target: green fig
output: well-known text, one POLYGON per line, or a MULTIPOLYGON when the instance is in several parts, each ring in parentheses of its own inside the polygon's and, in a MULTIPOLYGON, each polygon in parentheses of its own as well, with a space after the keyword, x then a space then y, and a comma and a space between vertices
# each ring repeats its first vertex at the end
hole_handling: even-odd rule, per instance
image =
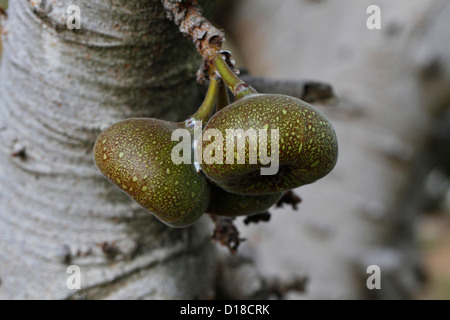
POLYGON ((211 195, 209 204, 206 210, 207 213, 223 216, 231 217, 249 215, 264 212, 278 202, 278 200, 282 197, 283 193, 279 193, 259 195, 246 195, 230 193, 217 186, 218 185, 211 184, 211 195))
MULTIPOLYGON (((214 60, 218 71, 235 96, 236 101, 212 116, 203 130, 202 150, 207 150, 211 156, 209 160, 201 163, 202 170, 209 179, 228 192, 252 195, 283 192, 303 185, 312 183, 328 174, 335 166, 338 154, 338 146, 335 131, 324 115, 311 105, 299 99, 279 94, 259 94, 252 88, 244 83, 234 74, 221 57, 214 60), (218 140, 218 136, 227 137, 218 140)), ((204 151, 204 156, 209 156, 204 151)))
POLYGON ((202 105, 194 115, 184 122, 175 123, 151 118, 137 118, 129 119, 113 124, 99 135, 94 148, 94 156, 97 167, 106 177, 139 204, 163 222, 172 227, 184 227, 196 222, 205 211, 209 202, 210 191, 205 176, 199 172, 193 163, 174 163, 172 153, 178 142, 172 140, 172 133, 178 129, 185 129, 193 133, 191 125, 194 120, 206 121, 210 116, 214 108, 217 95, 217 79, 211 78, 208 92, 202 105))
MULTIPOLYGON (((226 191, 212 183, 211 184, 211 192, 210 201, 206 212, 212 214, 223 216, 233 217, 237 216, 250 215, 263 212, 272 206, 282 197, 283 193, 277 193, 265 195, 246 195, 231 193, 226 191)), ((217 110, 218 111, 228 106, 229 102, 227 90, 222 81, 220 81, 220 86, 218 95, 217 110)))
POLYGON ((195 167, 190 164, 176 164, 171 161, 171 153, 177 142, 171 142, 172 132, 181 126, 177 124, 150 118, 128 119, 112 125, 99 136, 95 148, 95 162, 102 173, 138 203, 168 225, 175 227, 181 227, 189 225, 196 221, 205 211, 209 201, 209 190, 204 176, 198 173, 195 167))

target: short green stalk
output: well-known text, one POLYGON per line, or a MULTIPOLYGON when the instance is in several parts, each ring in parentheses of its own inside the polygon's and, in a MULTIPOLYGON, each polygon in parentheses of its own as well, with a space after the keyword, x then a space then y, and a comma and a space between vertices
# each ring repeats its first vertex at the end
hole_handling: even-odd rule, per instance
POLYGON ((221 81, 220 79, 219 88, 219 90, 217 102, 217 106, 216 111, 218 111, 224 108, 230 104, 229 96, 228 95, 228 91, 226 86, 222 79, 221 81))
POLYGON ((190 117, 186 121, 188 126, 195 121, 202 121, 202 127, 204 126, 213 114, 217 100, 219 89, 219 81, 216 75, 211 74, 209 82, 208 90, 204 99, 201 105, 195 113, 190 117))
POLYGON ((240 79, 233 71, 224 60, 221 54, 219 54, 214 58, 213 63, 217 71, 225 83, 230 89, 237 100, 249 95, 258 94, 258 92, 253 88, 240 79))

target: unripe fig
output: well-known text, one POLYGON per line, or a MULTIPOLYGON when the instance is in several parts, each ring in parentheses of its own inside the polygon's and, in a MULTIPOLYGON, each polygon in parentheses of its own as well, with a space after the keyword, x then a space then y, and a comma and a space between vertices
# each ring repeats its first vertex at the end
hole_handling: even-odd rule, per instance
POLYGON ((276 203, 282 197, 283 193, 279 193, 259 195, 246 195, 230 193, 211 183, 211 191, 210 202, 205 212, 217 215, 231 217, 249 215, 264 212, 276 203))
POLYGON ((146 118, 135 118, 126 120, 113 124, 99 136, 94 148, 96 165, 106 177, 120 188, 139 204, 165 223, 173 227, 181 227, 189 225, 196 221, 206 210, 209 200, 209 189, 205 177, 191 164, 174 164, 171 159, 171 153, 177 142, 171 141, 172 132, 176 129, 182 128, 182 124, 173 123, 156 119, 146 118))
POLYGON ((224 138, 217 148, 212 152, 216 156, 220 150, 222 154, 216 162, 202 161, 201 167, 206 176, 219 186, 229 192, 252 195, 281 192, 314 182, 328 174, 336 164, 338 154, 337 139, 334 129, 324 115, 312 106, 301 100, 289 96, 274 94, 250 94, 242 97, 227 107, 213 115, 203 130, 204 134, 208 138, 203 140, 202 145, 203 150, 207 149, 213 139, 209 139, 208 130, 213 129, 218 130, 224 138), (278 162, 272 170, 274 174, 261 175, 261 168, 268 166, 261 162, 261 151, 270 156, 275 155, 277 140, 279 153, 278 162), (267 133, 267 146, 261 144, 258 139, 258 153, 255 146, 250 146, 250 139, 255 139, 254 134, 262 131, 267 133), (245 148, 244 159, 240 158, 238 147, 239 139, 245 139, 245 148), (232 141, 238 140, 234 145, 234 150, 227 150, 227 140, 232 141), (230 132, 242 129, 240 136, 229 138, 230 132), (271 129, 278 130, 278 139, 272 141, 271 129), (257 163, 251 163, 250 158, 251 154, 257 155, 257 163), (253 129, 253 135, 249 135, 246 140, 245 134, 249 129, 253 129), (235 157, 231 163, 227 157, 228 152, 235 157))
POLYGON ((217 100, 218 86, 218 80, 215 76, 211 76, 208 91, 203 102, 196 112, 185 121, 178 123, 149 118, 140 118, 128 119, 114 124, 100 134, 94 147, 94 154, 95 162, 100 171, 112 182, 143 207, 163 222, 172 227, 185 227, 195 222, 206 210, 209 200, 210 193, 209 186, 203 173, 199 172, 192 161, 183 162, 173 161, 173 153, 179 141, 172 141, 174 130, 181 129, 190 136, 194 133, 193 122, 198 121, 204 124, 210 117, 213 112, 217 100))
MULTIPOLYGON (((209 205, 206 212, 212 214, 231 217, 249 215, 264 212, 278 201, 282 197, 283 193, 263 195, 244 195, 227 192, 213 183, 211 183, 210 186, 211 192, 209 205)), ((228 93, 225 85, 221 80, 220 82, 217 105, 217 112, 229 105, 228 93)))

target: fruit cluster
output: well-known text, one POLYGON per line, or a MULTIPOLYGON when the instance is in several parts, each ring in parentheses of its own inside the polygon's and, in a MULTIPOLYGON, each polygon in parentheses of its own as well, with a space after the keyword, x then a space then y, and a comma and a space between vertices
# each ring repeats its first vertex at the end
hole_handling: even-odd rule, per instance
POLYGON ((172 227, 184 227, 193 223, 205 213, 227 216, 249 215, 263 212, 277 202, 284 192, 315 181, 327 175, 336 164, 338 152, 336 135, 332 126, 322 113, 304 101, 289 96, 274 94, 260 94, 240 79, 219 54, 211 65, 209 87, 203 103, 195 113, 185 121, 176 123, 150 118, 140 118, 128 119, 112 125, 100 134, 94 148, 95 163, 103 174, 134 200, 163 222, 172 227), (204 138, 201 142, 194 140, 191 146, 195 155, 199 154, 209 158, 201 162, 192 161, 174 162, 174 151, 179 143, 172 138, 175 130, 185 130, 189 135, 194 136, 194 122, 200 123, 204 138), (266 135, 264 139, 255 137, 256 145, 251 143, 254 133, 261 132, 276 132, 275 137, 266 135), (266 160, 271 158, 274 171, 264 174, 264 170, 269 171, 268 162, 263 160, 263 150, 266 160), (229 103, 226 85, 234 96, 234 103, 229 103), (230 144, 229 132, 239 132, 233 136, 230 144))

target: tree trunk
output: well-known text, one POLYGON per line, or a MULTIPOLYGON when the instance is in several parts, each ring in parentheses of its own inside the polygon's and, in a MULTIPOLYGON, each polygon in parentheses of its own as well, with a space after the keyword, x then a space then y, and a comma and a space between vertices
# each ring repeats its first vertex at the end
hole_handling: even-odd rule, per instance
POLYGON ((196 109, 200 100, 199 87, 193 78, 201 60, 193 45, 181 36, 173 23, 167 20, 159 0, 75 1, 71 0, 45 1, 10 0, 8 19, 4 25, 5 32, 0 78, 0 232, 2 247, 0 251, 0 299, 37 298, 203 298, 211 291, 214 272, 215 248, 211 246, 209 220, 205 218, 187 229, 169 229, 134 203, 122 192, 106 180, 95 167, 91 150, 100 131, 116 121, 131 117, 155 117, 175 121, 182 120, 196 109), (81 290, 70 289, 66 286, 68 265, 79 265, 81 272, 81 290), (69 30, 66 25, 69 14, 65 12, 70 5, 78 5, 81 10, 81 29, 69 30))

